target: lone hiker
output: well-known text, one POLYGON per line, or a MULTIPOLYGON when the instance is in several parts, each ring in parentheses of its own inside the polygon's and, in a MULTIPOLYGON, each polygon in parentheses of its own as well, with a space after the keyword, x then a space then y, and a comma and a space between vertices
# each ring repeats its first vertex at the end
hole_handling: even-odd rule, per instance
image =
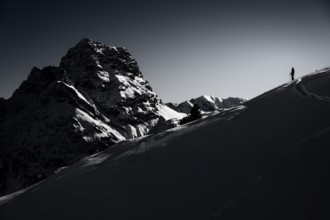
POLYGON ((293 81, 294 79, 294 75, 295 71, 293 67, 292 66, 291 74, 290 72, 291 78, 293 81))

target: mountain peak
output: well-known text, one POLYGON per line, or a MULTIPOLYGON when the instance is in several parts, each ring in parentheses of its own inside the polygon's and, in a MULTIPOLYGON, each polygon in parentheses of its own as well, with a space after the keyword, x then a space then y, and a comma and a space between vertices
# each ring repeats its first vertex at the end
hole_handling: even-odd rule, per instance
POLYGON ((86 44, 93 43, 93 40, 89 38, 85 38, 87 37, 83 38, 77 43, 80 44, 86 44))
POLYGON ((70 49, 76 49, 74 50, 87 48, 94 49, 100 49, 108 47, 109 48, 115 49, 117 47, 108 46, 103 43, 95 41, 89 38, 83 38, 72 48, 70 49))
POLYGON ((68 50, 67 54, 63 57, 60 64, 60 68, 64 69, 68 72, 75 83, 82 83, 87 80, 88 81, 104 81, 109 81, 112 75, 116 74, 129 76, 133 79, 135 76, 142 77, 142 73, 140 71, 136 61, 126 49, 122 47, 116 47, 108 46, 102 43, 98 42, 92 40, 87 38, 82 38, 75 46, 68 50))
POLYGON ((119 141, 145 135, 158 124, 157 131, 173 126, 163 121, 158 122, 161 117, 169 120, 173 118, 180 119, 186 115, 179 113, 163 105, 157 95, 152 90, 148 82, 144 79, 136 61, 125 48, 108 46, 90 39, 84 38, 68 51, 62 59, 59 67, 52 66, 41 68, 34 67, 28 77, 20 86, 9 100, 0 99, 0 168, 4 162, 17 168, 3 177, 0 170, 0 194, 12 192, 35 183, 55 172, 59 167, 66 166, 75 162, 83 157, 101 150, 119 141), (14 175, 15 179, 9 179, 14 175))

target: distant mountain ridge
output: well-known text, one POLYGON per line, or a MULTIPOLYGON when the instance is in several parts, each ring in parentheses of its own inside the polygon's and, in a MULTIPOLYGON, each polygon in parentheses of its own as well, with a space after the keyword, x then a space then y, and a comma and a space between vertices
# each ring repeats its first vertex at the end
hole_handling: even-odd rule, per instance
POLYGON ((167 106, 178 112, 180 112, 188 114, 190 111, 193 105, 196 104, 200 107, 202 111, 207 112, 217 111, 221 109, 227 108, 231 108, 242 104, 248 100, 244 98, 232 97, 231 97, 224 99, 220 99, 214 96, 208 95, 202 95, 200 97, 188 100, 181 103, 175 104, 177 103, 166 103, 167 106))

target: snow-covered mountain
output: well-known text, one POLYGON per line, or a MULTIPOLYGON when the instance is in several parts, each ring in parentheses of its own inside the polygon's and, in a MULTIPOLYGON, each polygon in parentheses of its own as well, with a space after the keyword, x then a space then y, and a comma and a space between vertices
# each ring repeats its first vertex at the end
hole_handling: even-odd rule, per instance
POLYGON ((28 77, 8 100, 0 98, 0 194, 11 192, 30 185, 53 174, 59 168, 73 163, 83 157, 99 151, 119 141, 139 137, 147 134, 156 124, 159 131, 169 119, 180 119, 186 115, 175 111, 163 104, 159 97, 153 92, 151 86, 143 77, 135 60, 124 47, 112 47, 87 39, 82 39, 77 45, 70 49, 62 59, 59 67, 46 67, 42 69, 34 67, 28 77))
POLYGON ((330 69, 327 68, 291 82, 287 83, 246 102, 241 106, 220 110, 218 114, 149 136, 123 141, 100 153, 87 157, 38 184, 12 195, 0 198, 0 216, 2 220, 31 219, 117 219, 204 219, 253 219, 257 220, 294 219, 330 219, 329 204, 330 162, 330 69))
POLYGON ((245 102, 247 101, 247 99, 235 97, 230 97, 226 99, 220 99, 216 97, 209 95, 204 95, 197 98, 177 104, 175 103, 166 103, 167 106, 178 112, 186 113, 186 114, 190 113, 191 109, 194 104, 196 104, 200 107, 203 112, 209 112, 218 111, 225 108, 230 108, 241 105, 245 102))

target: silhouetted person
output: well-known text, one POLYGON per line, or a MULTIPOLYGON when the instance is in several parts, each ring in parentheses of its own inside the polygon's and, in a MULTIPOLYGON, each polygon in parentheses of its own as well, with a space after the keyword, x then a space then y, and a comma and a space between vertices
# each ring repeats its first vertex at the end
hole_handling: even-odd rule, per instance
POLYGON ((294 79, 294 75, 295 71, 293 67, 292 66, 291 74, 290 72, 291 78, 293 81, 294 79))

